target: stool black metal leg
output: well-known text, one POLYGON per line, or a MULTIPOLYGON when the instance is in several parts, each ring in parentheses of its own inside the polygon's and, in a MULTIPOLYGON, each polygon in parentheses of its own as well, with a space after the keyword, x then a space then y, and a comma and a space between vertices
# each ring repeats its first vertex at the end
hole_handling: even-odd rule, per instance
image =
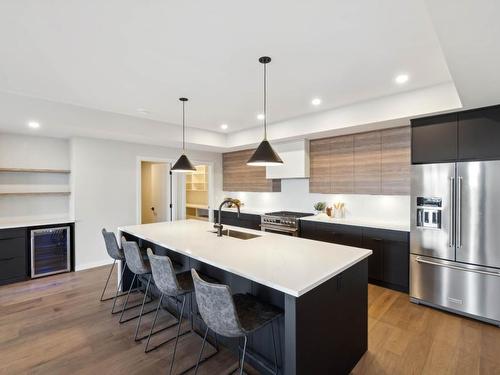
POLYGON ((122 308, 122 309, 119 322, 122 323, 125 321, 122 321, 123 315, 127 304, 129 299, 130 293, 132 289, 136 279, 137 274, 134 274, 131 285, 130 285, 125 302, 122 308))
POLYGON ((139 315, 139 317, 136 328, 134 339, 136 341, 138 341, 137 335, 138 335, 139 330, 141 322, 144 309, 145 302, 147 298, 148 294, 148 292, 151 280, 151 275, 148 276, 148 281, 144 295, 141 308, 139 315))
POLYGON ((145 352, 146 354, 148 351, 149 344, 152 334, 154 328, 158 315, 159 309, 160 309, 163 298, 163 292, 160 297, 159 301, 154 318, 153 323, 150 330, 147 342, 146 341, 145 352))
POLYGON ((240 371, 240 375, 243 375, 244 363, 246 351, 247 341, 247 336, 244 336, 244 343, 242 356, 241 360, 240 371))
MULTIPOLYGON (((114 299, 113 304, 111 311, 112 314, 115 314, 119 312, 120 311, 115 311, 115 307, 117 299, 119 296, 119 292, 123 284, 124 273, 126 268, 126 262, 124 262, 120 280, 118 285, 117 288, 114 299)), ((120 296, 126 295, 123 293, 120 296)))
POLYGON ((173 366, 175 358, 178 342, 180 332, 183 316, 184 309, 186 300, 186 296, 184 295, 181 309, 179 317, 179 321, 178 325, 177 332, 174 349, 172 358, 172 362, 171 362, 169 374, 172 374, 173 366))
POLYGON ((208 333, 209 327, 208 329, 208 325, 207 327, 203 338, 202 344, 198 358, 196 365, 194 374, 196 375, 198 370, 199 366, 202 356, 208 333))
POLYGON ((109 283, 110 278, 114 269, 116 263, 116 259, 114 259, 112 266, 109 273, 103 290, 100 298, 101 303, 102 301, 106 301, 111 299, 114 297, 108 297, 110 298, 103 299, 105 292, 109 283))

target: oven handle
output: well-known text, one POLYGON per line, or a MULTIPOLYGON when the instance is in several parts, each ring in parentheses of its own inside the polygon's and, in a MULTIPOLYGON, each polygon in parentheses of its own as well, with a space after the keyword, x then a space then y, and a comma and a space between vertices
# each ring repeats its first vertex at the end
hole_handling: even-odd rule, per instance
POLYGON ((483 274, 487 275, 492 276, 500 277, 500 272, 495 272, 478 269, 462 267, 455 265, 448 264, 436 262, 424 259, 420 257, 416 257, 415 260, 419 263, 423 263, 431 265, 436 266, 444 267, 457 270, 483 274))
POLYGON ((271 230, 289 233, 293 233, 298 231, 298 229, 296 228, 287 228, 276 226, 264 224, 260 224, 261 230, 265 231, 265 229, 269 229, 271 230))

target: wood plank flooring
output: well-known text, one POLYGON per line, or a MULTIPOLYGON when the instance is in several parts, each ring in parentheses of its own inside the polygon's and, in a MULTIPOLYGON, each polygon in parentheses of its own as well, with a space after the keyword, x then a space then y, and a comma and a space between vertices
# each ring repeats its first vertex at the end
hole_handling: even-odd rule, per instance
MULTIPOLYGON (((109 267, 102 267, 89 270, 59 275, 0 287, 0 374, 154 374, 167 372, 174 343, 168 344, 148 354, 143 354, 143 344, 133 342, 135 321, 120 325, 117 316, 109 314, 111 303, 98 301, 109 267)), ((352 374, 500 374, 500 328, 429 308, 412 304, 408 300, 408 295, 369 285, 369 350, 354 369, 352 374)), ((175 372, 179 372, 195 363, 201 340, 198 336, 189 334, 180 338, 175 372)), ((200 374, 228 374, 237 367, 236 358, 227 351, 223 350, 201 367, 200 374)), ((155 340, 171 337, 175 332, 174 327, 157 336, 155 340)), ((153 314, 146 316, 146 328, 153 314)), ((168 323, 166 316, 160 321, 168 323)), ((250 374, 256 373, 251 369, 247 369, 250 374)), ((153 309, 154 303, 147 306, 153 309)))

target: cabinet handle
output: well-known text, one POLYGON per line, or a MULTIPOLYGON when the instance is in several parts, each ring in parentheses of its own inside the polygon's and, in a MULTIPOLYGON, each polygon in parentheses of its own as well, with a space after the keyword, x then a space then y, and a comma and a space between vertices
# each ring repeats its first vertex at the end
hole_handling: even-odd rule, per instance
POLYGON ((454 237, 455 233, 455 214, 454 210, 455 202, 455 177, 451 176, 453 177, 450 177, 450 194, 451 198, 450 211, 450 217, 449 221, 450 225, 449 234, 450 239, 449 242, 449 247, 454 247, 455 245, 454 237))
POLYGON ((436 262, 424 259, 420 257, 416 257, 415 260, 419 263, 423 263, 435 266, 443 267, 457 270, 470 272, 475 273, 484 274, 486 275, 500 277, 500 273, 499 272, 495 272, 478 269, 463 267, 455 265, 436 262))
POLYGON ((7 258, 0 258, 0 261, 9 261, 15 259, 15 257, 11 257, 7 258))

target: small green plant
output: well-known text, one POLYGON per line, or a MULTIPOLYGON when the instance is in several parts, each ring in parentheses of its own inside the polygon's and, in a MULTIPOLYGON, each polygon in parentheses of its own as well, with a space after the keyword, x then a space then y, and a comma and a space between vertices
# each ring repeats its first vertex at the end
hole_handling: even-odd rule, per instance
POLYGON ((316 203, 315 203, 313 207, 314 207, 314 209, 318 212, 322 212, 326 207, 326 202, 318 202, 316 203))

